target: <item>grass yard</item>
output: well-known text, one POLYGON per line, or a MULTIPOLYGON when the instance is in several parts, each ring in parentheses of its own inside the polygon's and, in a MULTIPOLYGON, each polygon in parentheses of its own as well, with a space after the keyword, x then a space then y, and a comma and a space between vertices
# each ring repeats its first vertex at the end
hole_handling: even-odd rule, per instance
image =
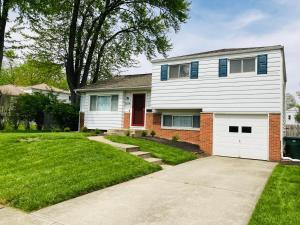
POLYGON ((143 160, 104 144, 88 140, 82 133, 0 133, 0 203, 9 205, 27 211, 32 211, 47 206, 93 191, 137 177, 157 171, 161 169, 158 165, 151 164, 143 160))
POLYGON ((293 225, 300 224, 300 165, 278 165, 273 172, 267 184, 259 201, 256 206, 255 210, 249 223, 249 225, 293 225))
POLYGON ((195 155, 189 152, 187 152, 181 149, 163 144, 152 141, 135 138, 130 137, 126 136, 120 136, 113 135, 109 136, 106 136, 106 138, 114 142, 117 142, 127 144, 135 145, 140 147, 141 151, 143 151, 150 152, 154 157, 161 158, 165 163, 174 165, 178 164, 195 159, 197 159, 195 155))

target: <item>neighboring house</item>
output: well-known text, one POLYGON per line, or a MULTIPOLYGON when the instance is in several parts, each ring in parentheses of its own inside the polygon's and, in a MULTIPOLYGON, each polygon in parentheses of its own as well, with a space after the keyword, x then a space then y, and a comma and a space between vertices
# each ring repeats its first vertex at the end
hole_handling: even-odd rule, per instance
POLYGON ((56 95, 58 100, 63 102, 70 103, 70 92, 50 86, 44 83, 40 84, 39 84, 31 86, 26 87, 24 90, 25 93, 29 93, 30 94, 35 92, 39 92, 45 94, 52 93, 56 95))
POLYGON ((154 130, 157 136, 170 139, 173 135, 178 135, 182 141, 198 144, 203 151, 210 155, 214 155, 278 161, 282 158, 282 140, 285 117, 284 113, 286 77, 284 51, 283 46, 269 46, 265 47, 225 49, 156 60, 152 60, 152 74, 146 74, 126 76, 119 76, 76 90, 81 96, 81 110, 80 127, 85 126, 89 129, 100 129, 104 130, 125 128, 130 129, 146 129, 150 131, 154 130))
POLYGON ((11 109, 12 105, 15 100, 19 95, 24 93, 24 87, 17 86, 9 84, 10 85, 4 85, 0 86, 0 114, 3 116, 7 116, 11 109))
POLYGON ((295 125, 299 124, 295 119, 295 117, 298 113, 298 108, 296 107, 292 107, 294 108, 291 108, 287 110, 286 111, 286 125, 295 125))
POLYGON ((46 84, 40 84, 32 86, 26 87, 19 86, 8 84, 10 85, 4 85, 0 86, 0 113, 3 117, 8 115, 15 100, 19 95, 29 93, 27 94, 31 94, 35 92, 39 92, 44 94, 51 93, 55 94, 56 95, 58 100, 68 103, 70 103, 70 93, 67 91, 63 90, 50 86, 46 84))

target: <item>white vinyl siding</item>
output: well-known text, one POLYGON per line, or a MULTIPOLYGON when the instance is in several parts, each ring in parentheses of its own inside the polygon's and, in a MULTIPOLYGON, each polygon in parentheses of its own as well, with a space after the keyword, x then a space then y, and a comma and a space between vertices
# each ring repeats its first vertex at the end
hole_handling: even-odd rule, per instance
MULTIPOLYGON (((123 96, 123 91, 116 91, 114 92, 93 92, 85 94, 81 96, 81 107, 80 111, 85 113, 84 114, 85 116, 84 120, 85 126, 89 129, 100 129, 104 130, 113 129, 119 129, 123 127, 124 105, 124 101, 122 101, 124 94, 123 96), (114 96, 118 95, 118 102, 117 106, 112 106, 118 108, 113 108, 113 110, 118 110, 116 111, 91 111, 90 108, 90 102, 91 96, 114 96)), ((115 99, 111 101, 116 101, 115 99)))
MULTIPOLYGON (((258 52, 254 53, 217 56, 206 58, 199 58, 184 60, 175 60, 163 63, 168 65, 189 63, 192 60, 199 61, 199 70, 201 74, 198 79, 187 79, 183 81, 179 79, 175 79, 164 81, 160 81, 160 67, 162 63, 154 63, 152 70, 152 89, 151 104, 153 109, 201 109, 205 112, 281 112, 282 92, 281 94, 282 59, 280 50, 274 50, 267 52, 258 52), (268 54, 268 75, 257 75, 256 72, 248 72, 242 75, 238 73, 233 74, 229 73, 227 77, 218 77, 219 58, 228 58, 228 60, 240 58, 252 58, 262 54, 268 54)), ((228 63, 228 71, 229 69, 229 61, 228 63)))

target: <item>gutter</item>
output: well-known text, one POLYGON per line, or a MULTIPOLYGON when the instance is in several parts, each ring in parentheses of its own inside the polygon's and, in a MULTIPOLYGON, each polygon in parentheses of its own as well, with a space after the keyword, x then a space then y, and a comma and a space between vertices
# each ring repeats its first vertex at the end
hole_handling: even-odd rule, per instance
POLYGON ((142 86, 138 87, 124 87, 108 88, 99 88, 83 89, 74 89, 75 93, 79 92, 83 92, 98 91, 104 91, 119 90, 130 90, 134 89, 132 90, 139 89, 149 89, 147 88, 151 89, 151 86, 142 86))

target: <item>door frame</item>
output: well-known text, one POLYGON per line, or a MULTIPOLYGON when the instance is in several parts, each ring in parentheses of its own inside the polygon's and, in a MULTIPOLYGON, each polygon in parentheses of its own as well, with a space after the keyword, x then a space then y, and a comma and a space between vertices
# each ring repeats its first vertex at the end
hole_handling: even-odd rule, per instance
MULTIPOLYGON (((217 113, 213 113, 213 134, 212 136, 213 140, 212 155, 215 155, 215 143, 217 139, 215 131, 216 123, 216 115, 253 115, 262 115, 267 116, 267 138, 267 159, 256 159, 254 160, 259 160, 268 161, 270 156, 269 149, 270 140, 269 137, 269 113, 253 112, 219 112, 217 113)), ((241 158, 240 156, 238 157, 232 157, 235 158, 241 158)), ((246 158, 249 159, 253 159, 251 158, 246 158)), ((226 157, 228 156, 223 156, 226 157)), ((230 157, 229 155, 228 157, 230 157)))
POLYGON ((141 92, 132 92, 131 95, 131 103, 130 110, 131 108, 130 115, 130 127, 135 128, 139 128, 144 129, 146 125, 146 120, 147 104, 147 92, 143 91, 139 91, 141 92), (133 125, 133 97, 134 95, 138 95, 139 94, 144 94, 145 96, 145 101, 144 118, 144 124, 143 126, 139 126, 133 125))

